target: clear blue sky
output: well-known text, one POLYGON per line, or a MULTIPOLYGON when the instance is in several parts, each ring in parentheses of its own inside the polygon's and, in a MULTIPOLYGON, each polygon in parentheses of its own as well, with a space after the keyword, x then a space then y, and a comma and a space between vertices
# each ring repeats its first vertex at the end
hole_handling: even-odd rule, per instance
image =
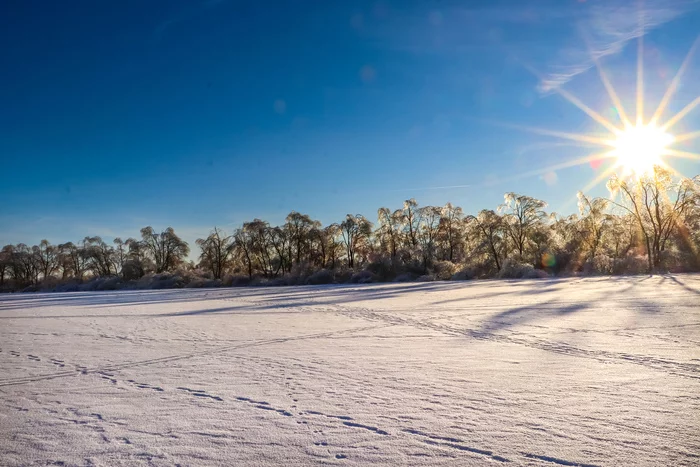
MULTIPOLYGON (((421 205, 455 203, 469 212, 496 207, 507 190, 543 198, 559 213, 574 212, 576 192, 597 175, 588 165, 517 178, 521 174, 586 155, 596 149, 561 144, 561 140, 495 124, 500 122, 574 132, 596 132, 604 129, 558 94, 542 88, 561 86, 607 117, 613 118, 611 104, 586 51, 584 37, 588 37, 627 107, 633 113, 637 35, 644 34, 645 77, 648 107, 655 106, 695 39, 700 22, 697 1, 645 1, 644 30, 640 32, 632 0, 550 0, 399 2, 261 1, 37 1, 4 1, 0 11, 0 171, 0 243, 77 240, 86 235, 134 237, 145 224, 160 228, 171 225, 190 242, 216 225, 230 230, 256 216, 278 224, 291 209, 307 213, 325 223, 341 220, 346 213, 362 213, 374 221, 378 206, 399 207, 404 199, 415 197, 421 205), (528 65, 541 72, 540 78, 527 70, 528 65)), ((667 116, 700 94, 700 56, 689 67, 667 116)), ((695 111, 680 124, 678 129, 700 129, 700 112, 695 111)), ((688 176, 700 172, 697 162, 673 163, 688 176)), ((592 194, 605 193, 600 185, 592 194)))

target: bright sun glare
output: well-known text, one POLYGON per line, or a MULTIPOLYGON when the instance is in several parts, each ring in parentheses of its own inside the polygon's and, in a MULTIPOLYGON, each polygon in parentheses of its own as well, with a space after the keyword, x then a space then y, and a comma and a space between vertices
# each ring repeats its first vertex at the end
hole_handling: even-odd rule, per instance
POLYGON ((668 146, 674 142, 674 137, 653 124, 646 125, 632 126, 620 132, 617 137, 612 143, 614 156, 616 160, 616 166, 628 174, 641 175, 651 173, 654 166, 664 164, 661 158, 668 150, 668 146))
MULTIPOLYGON (((700 45, 700 35, 692 45, 658 105, 650 118, 646 118, 644 93, 643 34, 638 37, 636 100, 636 116, 628 116, 608 76, 603 69, 598 58, 591 51, 591 59, 608 94, 617 118, 611 119, 606 118, 560 86, 552 86, 549 90, 557 93, 585 113, 593 120, 608 130, 609 134, 605 136, 595 134, 575 133, 518 125, 506 125, 511 127, 568 140, 581 147, 597 146, 601 148, 586 156, 567 161, 537 170, 519 174, 516 178, 549 173, 566 168, 589 164, 597 173, 594 179, 581 190, 587 191, 615 173, 627 177, 641 177, 652 172, 655 166, 660 166, 677 175, 682 175, 669 163, 671 158, 687 159, 700 162, 700 154, 672 148, 676 144, 700 138, 700 131, 692 131, 673 135, 669 131, 700 104, 700 94, 679 111, 661 122, 662 118, 679 86, 681 78, 689 64, 694 52, 700 45), (601 168, 601 162, 607 160, 613 162, 606 167, 601 168)), ((544 82, 542 75, 533 68, 525 66, 544 82)))

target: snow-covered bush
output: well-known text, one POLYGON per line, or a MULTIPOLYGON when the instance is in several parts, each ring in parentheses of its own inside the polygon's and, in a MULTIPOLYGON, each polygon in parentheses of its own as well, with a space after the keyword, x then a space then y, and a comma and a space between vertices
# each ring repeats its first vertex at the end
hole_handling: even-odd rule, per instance
POLYGON ((454 263, 447 261, 436 261, 432 267, 432 274, 436 280, 450 280, 456 272, 457 267, 454 263))
POLYGON ((545 271, 535 269, 531 264, 522 263, 510 258, 505 260, 498 275, 499 278, 513 279, 520 278, 544 278, 549 276, 545 271))

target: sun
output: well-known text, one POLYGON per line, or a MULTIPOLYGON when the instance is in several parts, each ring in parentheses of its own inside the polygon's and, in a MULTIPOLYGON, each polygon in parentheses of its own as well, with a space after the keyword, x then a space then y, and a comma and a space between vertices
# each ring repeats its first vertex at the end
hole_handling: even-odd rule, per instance
POLYGON ((608 133, 577 133, 530 126, 497 123, 504 126, 569 141, 550 144, 556 145, 569 145, 587 149, 593 147, 594 151, 584 156, 567 160, 542 168, 521 173, 509 179, 515 179, 537 175, 556 174, 556 171, 588 164, 597 174, 581 191, 586 192, 613 175, 618 175, 639 179, 654 173, 654 166, 660 166, 678 176, 685 176, 672 166, 672 159, 686 159, 700 163, 700 153, 673 148, 677 144, 687 144, 693 140, 700 139, 700 130, 693 130, 685 133, 673 134, 669 131, 700 105, 700 94, 672 116, 663 118, 679 87, 683 76, 696 50, 700 48, 700 34, 696 39, 667 88, 660 102, 649 119, 648 103, 644 96, 644 52, 643 41, 644 33, 637 37, 637 68, 635 100, 636 115, 628 115, 609 77, 600 63, 601 55, 593 52, 588 44, 591 63, 597 71, 612 105, 609 118, 595 110, 571 93, 563 88, 562 84, 548 79, 533 67, 524 64, 527 69, 540 79, 541 89, 558 94, 606 129, 608 133), (607 159, 613 163, 603 165, 607 159))
POLYGON ((668 148, 674 141, 674 137, 660 128, 652 124, 631 126, 619 132, 616 139, 612 141, 613 150, 612 154, 616 160, 616 167, 631 175, 641 176, 652 172, 655 165, 663 165, 662 156, 668 153, 668 148))

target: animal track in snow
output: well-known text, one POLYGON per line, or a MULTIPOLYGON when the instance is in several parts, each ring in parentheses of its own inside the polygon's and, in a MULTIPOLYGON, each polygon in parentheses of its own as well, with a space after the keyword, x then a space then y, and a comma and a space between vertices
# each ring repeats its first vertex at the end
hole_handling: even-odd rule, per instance
POLYGON ((450 448, 482 455, 490 458, 493 460, 503 462, 510 462, 510 460, 504 457, 494 454, 492 451, 483 449, 466 446, 462 440, 456 438, 438 435, 434 435, 413 429, 404 429, 403 431, 407 433, 424 437, 424 442, 431 445, 450 448))
POLYGON ((287 410, 279 409, 272 407, 268 402, 264 401, 257 401, 246 397, 238 396, 235 400, 248 403, 259 409, 276 412, 284 416, 290 417, 294 415, 287 410))
POLYGON ((222 398, 218 396, 214 396, 207 393, 203 390, 197 390, 184 387, 177 387, 177 389, 182 390, 188 392, 194 396, 203 398, 207 398, 211 399, 222 402, 223 400, 222 398))
MULTIPOLYGON (((163 392, 164 390, 160 387, 156 386, 152 386, 146 383, 140 383, 134 380, 130 379, 126 381, 132 384, 141 389, 150 389, 159 392, 163 392)), ((108 375, 106 379, 110 379, 108 375)))

